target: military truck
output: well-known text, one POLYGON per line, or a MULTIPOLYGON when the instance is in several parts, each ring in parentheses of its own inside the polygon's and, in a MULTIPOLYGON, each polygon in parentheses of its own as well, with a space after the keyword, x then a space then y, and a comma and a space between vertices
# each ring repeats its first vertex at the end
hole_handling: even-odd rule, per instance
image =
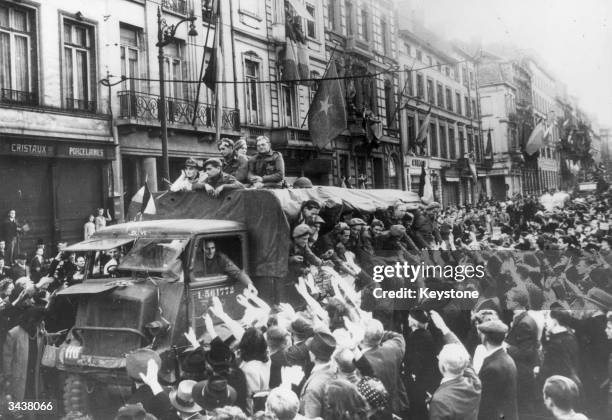
MULTIPOLYGON (((220 198, 211 198, 200 192, 164 193, 155 198, 156 215, 139 214, 140 205, 134 205, 129 216, 140 220, 107 227, 97 232, 88 240, 69 246, 66 251, 85 255, 87 259, 86 279, 81 283, 65 288, 58 293, 59 299, 69 299, 77 306, 76 319, 64 343, 59 346, 54 366, 65 374, 64 403, 66 411, 90 412, 93 394, 96 401, 109 401, 116 397, 127 398, 131 384, 125 369, 125 355, 137 349, 148 346, 159 353, 162 361, 161 378, 169 384, 178 380, 181 354, 188 344, 183 334, 192 326, 198 336, 205 332, 201 316, 207 309, 212 296, 219 296, 229 314, 237 318, 241 316, 241 308, 233 298, 243 287, 224 274, 196 272, 195 268, 203 257, 204 241, 214 240, 218 252, 222 252, 249 275, 266 300, 270 282, 283 280, 287 274, 290 226, 297 219, 301 202, 310 199, 319 200, 331 221, 346 209, 370 213, 402 203, 418 203, 418 196, 413 193, 394 190, 350 190, 333 187, 317 187, 297 190, 247 190, 235 191, 220 198), (118 264, 111 268, 103 260, 111 251, 118 264)), ((287 292, 294 292, 292 285, 287 285, 287 292)))

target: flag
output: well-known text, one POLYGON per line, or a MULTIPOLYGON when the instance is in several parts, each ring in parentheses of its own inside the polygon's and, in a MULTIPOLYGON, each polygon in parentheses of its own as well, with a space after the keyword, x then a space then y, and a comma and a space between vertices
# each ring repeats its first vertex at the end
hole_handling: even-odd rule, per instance
POLYGON ((487 143, 485 151, 485 156, 490 157, 492 156, 492 143, 491 130, 488 130, 487 137, 487 143))
POLYGON ((543 147, 544 133, 544 122, 539 122, 533 130, 531 134, 525 147, 525 152, 530 156, 534 154, 543 147))
POLYGON ((543 135, 543 142, 545 145, 549 145, 551 143, 552 139, 553 130, 554 124, 551 123, 545 130, 545 131, 543 135))
POLYGON ((132 202, 139 203, 141 204, 140 209, 140 215, 149 214, 156 214, 156 208, 155 204, 154 199, 148 187, 148 184, 145 182, 144 186, 139 189, 137 193, 132 197, 132 202))
POLYGON ((286 81, 292 81, 300 78, 298 70, 297 47, 296 42, 287 37, 285 46, 281 54, 281 61, 282 69, 281 80, 286 81))
POLYGON ((425 161, 423 161, 422 164, 422 168, 419 181, 419 189, 418 191, 419 197, 422 197, 424 193, 425 179, 426 175, 425 166, 425 161))
POLYGON ((421 201, 426 204, 432 203, 434 199, 433 190, 429 173, 425 169, 425 161, 422 165, 421 177, 419 185, 419 196, 421 197, 421 201))
POLYGON ((335 62, 332 60, 328 70, 325 74, 324 79, 330 78, 334 80, 322 80, 313 99, 308 117, 308 122, 311 139, 314 145, 321 149, 327 146, 332 140, 346 129, 347 117, 343 92, 340 81, 337 77, 335 62))
POLYGON ((308 19, 312 20, 314 18, 301 1, 297 0, 286 0, 286 3, 290 4, 293 8, 296 14, 298 14, 301 18, 308 19))
MULTIPOLYGON (((217 29, 214 36, 213 43, 214 45, 211 51, 209 62, 204 74, 203 79, 204 84, 213 92, 216 92, 216 87, 217 83, 220 79, 221 70, 223 65, 222 52, 220 46, 220 35, 221 33, 219 29, 221 26, 217 21, 217 29)), ((220 8, 220 1, 217 7, 220 8)))
POLYGON ((472 176, 474 183, 477 184, 478 180, 477 170, 474 159, 471 157, 470 156, 468 164, 470 172, 472 176))
POLYGON ((429 133, 429 129, 431 117, 431 107, 430 107, 426 116, 423 122, 419 128, 419 130, 416 139, 416 144, 418 145, 422 145, 427 142, 427 137, 429 133))

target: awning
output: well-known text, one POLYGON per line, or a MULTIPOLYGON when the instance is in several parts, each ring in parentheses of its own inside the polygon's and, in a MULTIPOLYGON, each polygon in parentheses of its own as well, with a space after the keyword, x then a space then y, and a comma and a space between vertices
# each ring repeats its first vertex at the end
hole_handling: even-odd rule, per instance
POLYGON ((78 251, 104 251, 113 249, 132 242, 137 238, 123 238, 94 238, 74 244, 63 249, 63 251, 75 252, 78 251))
POLYGON ((76 284, 60 291, 56 295, 64 295, 87 294, 95 294, 105 292, 117 287, 117 284, 114 282, 106 282, 102 283, 98 282, 86 282, 82 283, 76 284))

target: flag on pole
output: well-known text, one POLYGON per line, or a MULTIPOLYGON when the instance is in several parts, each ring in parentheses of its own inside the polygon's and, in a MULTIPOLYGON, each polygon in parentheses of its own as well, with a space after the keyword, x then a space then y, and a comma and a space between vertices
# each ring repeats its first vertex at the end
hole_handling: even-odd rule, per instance
POLYGON ((427 137, 429 133, 429 129, 431 117, 431 105, 426 116, 423 122, 419 128, 419 130, 416 139, 416 144, 418 145, 422 145, 427 142, 427 137))
POLYGON ((544 122, 539 122, 533 130, 531 134, 525 147, 525 152, 530 156, 534 154, 543 147, 544 133, 545 129, 544 128, 544 122))
POLYGON ((156 208, 154 198, 149 189, 146 180, 145 183, 132 198, 132 202, 139 203, 141 204, 140 209, 140 215, 149 214, 153 215, 156 214, 156 208))
MULTIPOLYGON (((216 86, 218 81, 221 80, 221 72, 223 64, 220 35, 221 37, 221 30, 220 32, 221 25, 217 24, 217 28, 213 40, 213 46, 208 64, 203 77, 204 84, 214 93, 216 93, 216 86)), ((217 14, 220 15, 220 1, 217 5, 217 14)))
POLYGON ((552 142, 552 138, 554 123, 551 123, 545 130, 544 134, 543 135, 543 141, 544 145, 548 145, 552 142))
POLYGON ((281 63, 282 67, 281 80, 286 81, 293 81, 300 78, 298 68, 297 49, 297 45, 295 41, 287 37, 285 46, 281 53, 281 63))
POLYGON ((337 78, 337 73, 335 63, 333 59, 323 79, 334 79, 332 80, 322 80, 319 84, 317 91, 313 99, 308 117, 308 124, 311 138, 314 145, 321 149, 325 148, 332 140, 346 129, 347 119, 344 96, 340 82, 337 78))
POLYGON ((487 157, 491 157, 492 155, 492 142, 491 131, 489 128, 487 135, 487 142, 485 152, 485 156, 487 157))

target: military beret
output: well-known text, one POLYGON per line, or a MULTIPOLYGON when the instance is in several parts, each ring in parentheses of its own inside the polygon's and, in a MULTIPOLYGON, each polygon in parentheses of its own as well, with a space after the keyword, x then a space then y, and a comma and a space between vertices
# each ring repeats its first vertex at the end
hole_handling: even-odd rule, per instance
POLYGON ((364 225, 366 225, 366 223, 363 219, 359 218, 352 218, 349 222, 349 226, 364 225))
POLYGON ((484 334, 489 333, 496 333, 505 334, 508 330, 508 326, 499 320, 492 320, 481 323, 477 326, 478 330, 484 334))
POLYGON ((210 158, 205 161, 203 166, 204 168, 208 165, 211 164, 216 167, 221 167, 222 165, 222 163, 220 159, 216 158, 210 158))
POLYGON ((310 227, 306 224, 300 224, 294 228, 292 237, 295 238, 301 237, 306 235, 310 235, 312 232, 310 227))

